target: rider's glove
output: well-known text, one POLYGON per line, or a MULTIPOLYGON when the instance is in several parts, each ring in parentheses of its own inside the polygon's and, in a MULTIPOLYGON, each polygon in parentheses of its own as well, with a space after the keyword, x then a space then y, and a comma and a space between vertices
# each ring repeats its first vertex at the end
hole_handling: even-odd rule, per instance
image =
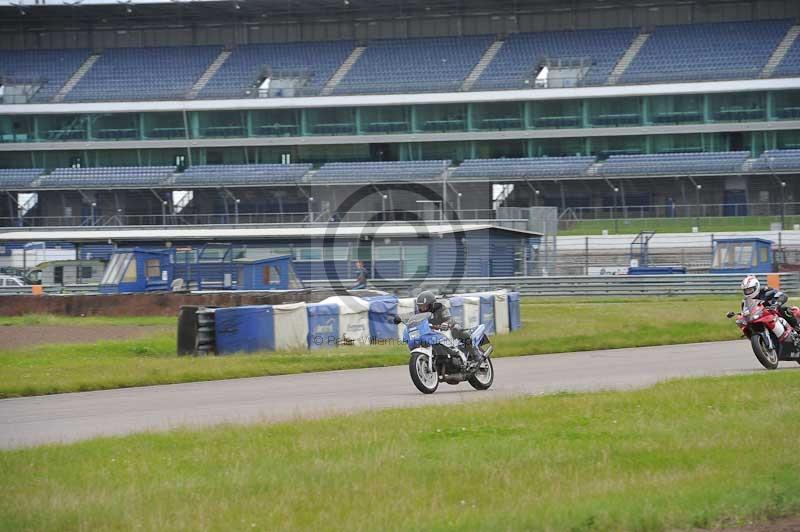
POLYGON ((445 323, 443 323, 438 326, 441 331, 447 331, 449 328, 449 324, 445 323))

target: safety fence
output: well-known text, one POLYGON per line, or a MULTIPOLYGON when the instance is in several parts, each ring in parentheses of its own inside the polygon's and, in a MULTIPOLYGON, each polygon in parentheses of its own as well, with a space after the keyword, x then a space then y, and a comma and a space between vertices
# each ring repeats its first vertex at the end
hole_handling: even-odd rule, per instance
MULTIPOLYGON (((523 295, 546 296, 639 296, 704 295, 708 294, 735 295, 744 274, 677 274, 673 275, 611 275, 571 276, 463 278, 457 282, 456 292, 470 292, 501 289, 513 290, 523 295)), ((423 289, 439 290, 444 286, 453 286, 456 281, 446 278, 430 278, 426 279, 378 279, 369 281, 375 288, 397 294, 412 294, 423 289)), ((769 283, 777 284, 791 295, 800 291, 800 273, 793 272, 769 275, 769 283)), ((331 286, 329 281, 305 281, 306 286, 319 288, 331 286)), ((767 281, 766 275, 762 281, 767 281)))
MULTIPOLYGON (((360 298, 355 296, 333 296, 316 303, 296 303, 276 305, 254 305, 211 309, 192 306, 182 307, 178 322, 178 354, 226 354, 242 352, 285 350, 313 350, 353 345, 382 345, 403 341, 404 325, 395 323, 395 317, 413 314, 415 310, 415 299, 381 296, 360 298)), ((440 300, 450 309, 451 314, 462 327, 470 328, 484 323, 487 334, 505 334, 521 327, 520 296, 517 292, 498 291, 455 295, 440 300)))

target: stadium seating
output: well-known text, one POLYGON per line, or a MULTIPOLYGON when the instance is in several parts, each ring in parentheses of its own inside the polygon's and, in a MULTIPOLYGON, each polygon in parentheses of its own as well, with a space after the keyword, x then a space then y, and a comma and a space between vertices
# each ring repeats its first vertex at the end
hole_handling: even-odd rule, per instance
POLYGON ((800 38, 797 38, 787 52, 783 59, 779 64, 773 73, 773 77, 790 76, 800 75, 800 38))
POLYGON ((200 98, 236 98, 246 96, 247 90, 252 90, 266 70, 273 72, 308 76, 307 84, 303 88, 303 93, 316 94, 324 85, 350 53, 355 45, 352 41, 335 41, 330 42, 241 45, 234 49, 229 57, 200 93, 200 98))
POLYGON ((439 91, 443 92, 459 90, 463 81, 480 59, 485 51, 494 40, 494 36, 470 36, 466 37, 450 37, 378 40, 369 42, 363 54, 335 89, 334 94, 428 92, 439 91))
POLYGON ((593 30, 523 33, 509 36, 496 56, 479 78, 474 88, 480 90, 533 88, 524 81, 534 79, 537 68, 544 59, 581 60, 590 60, 591 64, 582 81, 582 85, 595 85, 605 83, 614 66, 625 52, 637 33, 636 29, 612 29, 608 30, 593 30))
POLYGON ((773 52, 791 25, 789 20, 683 25, 657 27, 620 79, 624 83, 647 83, 651 82, 757 78, 773 52))
POLYGON ((145 166, 141 167, 125 166, 118 167, 66 168, 55 169, 48 175, 42 178, 39 186, 43 188, 64 187, 70 188, 87 187, 99 187, 104 188, 128 186, 138 187, 159 185, 169 178, 176 169, 172 166, 145 166))
POLYGON ((467 159, 452 172, 451 177, 455 179, 472 178, 476 179, 498 177, 518 178, 557 177, 576 177, 584 175, 586 171, 593 163, 595 159, 591 156, 573 156, 569 157, 546 157, 507 159, 467 159))
POLYGON ((312 181, 339 181, 343 182, 362 181, 408 181, 431 180, 441 178, 451 161, 447 160, 425 160, 423 161, 369 162, 357 162, 329 163, 322 166, 313 176, 312 181))
POLYGON ((800 170, 800 149, 790 149, 786 150, 767 150, 762 153, 760 157, 752 162, 751 170, 756 171, 775 171, 800 170))
POLYGON ((605 161, 599 169, 599 176, 643 175, 710 174, 733 172, 740 172, 744 163, 751 153, 746 151, 736 151, 732 152, 678 153, 651 154, 647 155, 612 155, 605 161))
POLYGON ((312 164, 292 164, 288 165, 274 164, 252 164, 248 165, 201 165, 189 167, 182 173, 176 175, 174 181, 175 185, 255 185, 271 183, 291 183, 299 181, 311 168, 312 164))
POLYGON ((107 48, 94 65, 66 96, 65 101, 119 101, 153 99, 182 99, 219 53, 222 48, 217 46, 185 46, 181 47, 119 48, 107 48))
POLYGON ((74 49, 72 50, 28 50, 14 51, 4 50, 0 55, 0 78, 6 82, 22 84, 33 82, 43 83, 30 101, 34 102, 49 102, 86 59, 89 55, 89 51, 85 49, 74 49))
POLYGON ((27 188, 43 173, 43 169, 0 169, 0 189, 27 188))

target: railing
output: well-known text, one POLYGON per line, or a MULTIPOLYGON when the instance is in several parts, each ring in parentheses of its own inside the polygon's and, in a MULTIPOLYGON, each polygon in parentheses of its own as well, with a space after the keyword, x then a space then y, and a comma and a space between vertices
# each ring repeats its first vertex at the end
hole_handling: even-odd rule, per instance
MULTIPOLYGON (((740 295, 741 274, 677 274, 673 275, 643 276, 613 275, 601 276, 533 277, 507 277, 465 278, 456 282, 447 278, 432 278, 423 280, 393 279, 369 280, 369 286, 392 292, 402 296, 411 295, 422 289, 440 289, 448 285, 454 292, 465 293, 503 288, 519 291, 524 295, 551 296, 677 296, 714 294, 735 296, 740 295)), ((781 273, 780 278, 780 288, 794 294, 800 289, 800 273, 781 273)), ((331 288, 331 282, 323 280, 303 281, 308 288, 331 288)))
MULTIPOLYGON (((438 222, 442 221, 442 213, 439 209, 422 210, 353 211, 345 213, 328 212, 316 210, 300 212, 274 213, 240 213, 233 212, 218 214, 169 214, 129 215, 125 214, 85 216, 21 217, 0 217, 0 227, 34 228, 39 227, 71 227, 148 226, 232 225, 273 224, 308 224, 310 218, 315 224, 326 223, 377 223, 397 221, 415 221, 438 222)), ((491 209, 464 209, 456 212, 449 210, 445 215, 445 222, 451 223, 485 221, 495 222, 495 211, 491 209)))
POLYGON ((754 216, 778 216, 785 215, 796 216, 800 215, 800 202, 701 204, 678 204, 634 205, 626 206, 618 199, 618 205, 614 206, 590 207, 572 207, 567 210, 573 214, 569 218, 579 221, 593 220, 663 218, 665 219, 676 218, 737 217, 754 216))

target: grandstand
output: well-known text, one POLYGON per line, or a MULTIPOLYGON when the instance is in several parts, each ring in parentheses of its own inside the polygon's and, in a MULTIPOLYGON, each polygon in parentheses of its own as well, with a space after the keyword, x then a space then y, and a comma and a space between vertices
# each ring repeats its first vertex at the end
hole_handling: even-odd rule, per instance
POLYGON ((566 6, 553 0, 482 4, 478 1, 421 3, 311 1, 301 6, 261 0, 251 2, 153 3, 127 10, 118 5, 52 6, 0 7, 0 194, 0 226, 273 222, 386 219, 497 218, 498 207, 555 206, 563 216, 591 212, 593 217, 660 216, 668 205, 720 205, 720 212, 774 214, 800 195, 800 92, 800 5, 790 0, 735 2, 711 0, 689 4, 668 0, 651 9, 626 0, 597 9, 592 1, 566 6), (359 203, 342 213, 341 203, 363 188, 359 203), (401 188, 402 184, 420 185, 416 193, 401 188))

